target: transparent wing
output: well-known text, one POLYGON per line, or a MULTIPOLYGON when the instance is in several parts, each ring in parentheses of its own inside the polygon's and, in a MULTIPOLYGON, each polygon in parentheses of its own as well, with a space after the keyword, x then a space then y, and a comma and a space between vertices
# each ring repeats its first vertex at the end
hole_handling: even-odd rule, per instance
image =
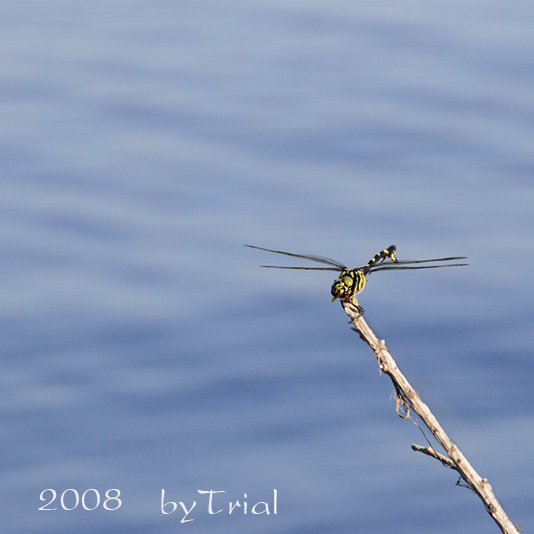
MULTIPOLYGON (((433 262, 443 261, 447 261, 460 260, 467 259, 467 257, 446 257, 444 258, 431 259, 423 260, 401 260, 393 262, 390 263, 393 265, 398 265, 415 264, 433 262)), ((385 264, 380 264, 383 265, 385 264)))
POLYGON ((304 255, 280 251, 249 245, 244 245, 248 247, 284 255, 330 265, 332 267, 293 267, 271 266, 263 266, 261 267, 275 268, 290 269, 313 270, 323 270, 340 271, 346 268, 346 266, 335 260, 321 256, 311 255, 304 255))
POLYGON ((317 271, 321 270, 326 271, 331 271, 340 272, 341 268, 335 267, 299 267, 281 266, 265 265, 261 265, 262 268, 288 269, 293 270, 312 270, 317 271))
POLYGON ((457 263, 447 264, 431 265, 419 266, 414 264, 443 261, 453 261, 466 259, 466 257, 450 257, 446 258, 443 258, 424 260, 402 261, 383 263, 374 268, 372 266, 368 273, 387 270, 403 270, 426 269, 446 267, 467 266, 467 263, 457 263))

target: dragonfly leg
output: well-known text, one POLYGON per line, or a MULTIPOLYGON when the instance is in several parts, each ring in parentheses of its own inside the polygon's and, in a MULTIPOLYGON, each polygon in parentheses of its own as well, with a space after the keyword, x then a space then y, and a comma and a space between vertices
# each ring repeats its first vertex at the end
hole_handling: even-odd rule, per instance
MULTIPOLYGON (((347 299, 356 309, 360 315, 363 315, 364 313, 364 308, 358 304, 357 299, 353 296, 349 299, 347 299)), ((353 321, 349 321, 349 323, 351 322, 353 321)))

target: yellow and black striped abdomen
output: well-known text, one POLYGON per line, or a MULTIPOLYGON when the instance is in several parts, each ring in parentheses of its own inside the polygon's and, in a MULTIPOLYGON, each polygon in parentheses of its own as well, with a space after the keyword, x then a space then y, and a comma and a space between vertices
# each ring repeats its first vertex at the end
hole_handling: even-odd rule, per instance
POLYGON ((397 261, 396 256, 396 245, 392 245, 386 249, 385 249, 378 253, 365 265, 363 269, 365 273, 368 273, 372 266, 379 262, 380 262, 388 258, 395 262, 397 261))
POLYGON ((366 278, 363 269, 349 269, 345 268, 334 282, 331 289, 331 293, 333 297, 332 302, 338 298, 342 300, 352 300, 357 306, 357 301, 353 297, 364 289, 366 282, 366 278))

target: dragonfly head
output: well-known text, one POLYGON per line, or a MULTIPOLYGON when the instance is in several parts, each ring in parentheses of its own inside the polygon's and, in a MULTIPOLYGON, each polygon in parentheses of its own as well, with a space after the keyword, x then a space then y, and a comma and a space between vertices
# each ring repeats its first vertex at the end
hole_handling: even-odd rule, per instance
POLYGON ((355 295, 362 291, 366 283, 366 279, 362 269, 344 269, 341 273, 338 279, 335 280, 331 289, 331 293, 333 297, 332 302, 339 298, 341 300, 349 300, 355 295))

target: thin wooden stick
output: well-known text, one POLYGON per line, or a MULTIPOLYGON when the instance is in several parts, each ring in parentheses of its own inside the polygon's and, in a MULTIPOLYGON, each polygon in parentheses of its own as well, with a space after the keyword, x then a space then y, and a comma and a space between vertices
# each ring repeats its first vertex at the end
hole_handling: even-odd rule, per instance
POLYGON ((426 404, 422 402, 419 396, 398 368, 383 340, 379 340, 367 324, 359 310, 351 303, 347 301, 342 301, 343 308, 350 318, 360 336, 373 350, 378 362, 380 370, 389 376, 393 383, 398 396, 397 401, 397 412, 400 401, 406 409, 410 409, 416 412, 446 452, 448 459, 430 448, 424 448, 417 446, 412 446, 416 451, 424 453, 433 457, 457 471, 468 485, 482 500, 486 509, 504 534, 518 534, 518 530, 510 520, 497 500, 487 479, 480 477, 455 444, 452 442, 426 404))

